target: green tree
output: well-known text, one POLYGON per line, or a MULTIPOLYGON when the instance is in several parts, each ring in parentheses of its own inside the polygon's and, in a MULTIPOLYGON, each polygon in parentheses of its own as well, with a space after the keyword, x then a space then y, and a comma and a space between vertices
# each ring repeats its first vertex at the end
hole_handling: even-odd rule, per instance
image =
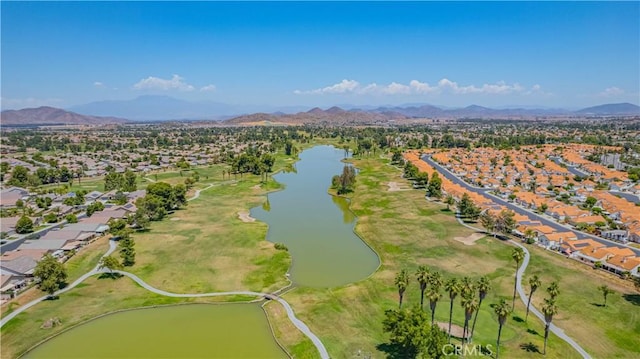
POLYGON ((399 299, 399 308, 401 308, 402 307, 403 297, 407 287, 409 283, 409 277, 408 272, 404 269, 402 269, 397 275, 395 279, 395 285, 396 285, 398 289, 399 299))
POLYGON ((488 211, 484 211, 480 216, 480 221, 484 228, 486 229, 495 236, 496 236, 496 217, 488 211))
POLYGON ((595 197, 589 196, 588 196, 585 201, 585 205, 587 208, 591 208, 594 207, 597 202, 597 200, 595 197))
POLYGON ((127 192, 132 192, 137 190, 137 177, 135 173, 128 169, 124 172, 124 174, 122 180, 122 184, 120 188, 122 191, 127 192))
POLYGON ((421 309, 423 308, 424 298, 424 294, 427 287, 428 282, 430 274, 430 270, 429 267, 423 265, 418 267, 416 274, 416 278, 419 284, 421 293, 420 307, 421 309))
POLYGON ((446 334, 436 326, 429 325, 426 313, 416 306, 410 310, 387 310, 382 324, 384 332, 389 334, 391 344, 400 358, 414 358, 418 357, 433 358, 444 358, 445 354, 441 351, 446 342, 446 334))
POLYGON ((115 235, 119 233, 125 229, 127 224, 127 221, 122 219, 110 219, 108 223, 109 227, 109 233, 113 235, 115 235))
POLYGON ((49 213, 44 216, 44 221, 47 223, 56 223, 58 220, 58 216, 54 213, 49 213))
POLYGON ((105 176, 104 181, 105 179, 105 191, 117 190, 118 189, 122 189, 124 180, 123 175, 114 171, 109 171, 105 176))
POLYGON ((504 325, 511 310, 505 300, 501 299, 499 303, 494 307, 494 311, 498 317, 499 327, 498 335, 497 340, 496 355, 496 359, 500 358, 499 357, 500 347, 500 342, 502 329, 504 325))
POLYGON ((478 305, 478 309, 475 314, 469 339, 470 342, 473 338, 473 337, 477 320, 478 314, 482 304, 488 293, 491 289, 491 285, 487 277, 483 275, 478 281, 476 286, 478 291, 478 296, 479 300, 478 305))
POLYGON ((512 258, 516 263, 515 280, 513 293, 512 308, 515 309, 515 301, 517 289, 518 275, 518 271, 520 267, 520 263, 524 260, 525 256, 525 253, 523 249, 519 247, 517 247, 513 249, 511 254, 512 258))
POLYGON ((185 185, 183 184, 178 184, 173 187, 173 198, 175 202, 175 207, 179 208, 187 204, 187 200, 186 196, 187 190, 185 185))
POLYGON ((507 210, 502 210, 496 218, 496 224, 495 226, 498 231, 506 235, 510 235, 516 227, 516 222, 514 218, 515 214, 513 211, 507 210))
POLYGON ((99 269, 106 269, 110 272, 109 273, 113 275, 113 271, 116 270, 120 270, 124 267, 122 265, 118 260, 118 259, 113 256, 104 256, 106 257, 102 257, 99 263, 99 269))
POLYGON ((8 183, 9 185, 20 186, 25 186, 28 180, 29 172, 29 170, 25 167, 20 165, 16 165, 13 169, 11 176, 11 178, 8 183))
POLYGON ((21 234, 29 233, 33 232, 33 226, 34 226, 33 222, 30 218, 26 216, 22 216, 16 223, 16 225, 15 229, 16 233, 21 234))
POLYGON ((439 176, 438 172, 434 171, 427 187, 427 195, 430 197, 437 198, 441 198, 442 196, 442 189, 441 191, 442 184, 442 180, 439 176))
POLYGON ((547 344, 550 326, 552 322, 554 315, 558 313, 558 309, 555 304, 555 300, 551 299, 545 298, 545 303, 541 310, 544 315, 545 322, 545 326, 544 345, 543 354, 546 355, 547 344))
POLYGON ((456 278, 452 278, 444 284, 445 291, 448 292, 450 300, 449 320, 448 331, 448 342, 451 343, 451 331, 452 323, 453 305, 454 301, 457 296, 461 291, 461 286, 459 280, 456 278))
POLYGON ((455 198, 450 194, 448 194, 445 198, 445 202, 447 205, 447 211, 450 211, 450 206, 452 206, 456 204, 455 198))
POLYGON ((532 300, 532 298, 537 289, 541 286, 541 282, 538 276, 536 275, 535 275, 530 278, 529 279, 530 291, 528 300, 527 305, 525 320, 525 322, 527 322, 530 309, 530 305, 532 300))
POLYGON ((67 274, 63 264, 50 254, 47 254, 38 262, 34 270, 33 274, 38 280, 38 288, 47 293, 51 296, 66 284, 67 274))
POLYGON ((70 214, 68 214, 65 218, 67 222, 68 223, 72 224, 73 223, 78 223, 78 219, 76 215, 72 213, 70 214))
POLYGON ((134 240, 130 236, 128 232, 124 231, 121 235, 118 246, 119 246, 119 252, 122 259, 122 266, 131 266, 135 264, 135 244, 134 240))
POLYGON ((611 288, 606 285, 601 285, 603 286, 598 287, 602 294, 604 299, 603 306, 606 307, 607 299, 608 295, 614 293, 614 292, 611 288))

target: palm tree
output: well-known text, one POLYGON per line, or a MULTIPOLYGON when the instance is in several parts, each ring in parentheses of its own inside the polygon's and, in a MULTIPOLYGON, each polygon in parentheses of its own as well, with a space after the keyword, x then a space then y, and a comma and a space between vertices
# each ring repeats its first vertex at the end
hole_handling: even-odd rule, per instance
POLYGON ((403 297, 404 293, 409 283, 409 276, 406 270, 402 269, 398 274, 395 279, 395 284, 398 288, 399 298, 399 307, 400 309, 402 305, 403 297))
POLYGON ((529 312, 533 294, 534 294, 537 289, 541 286, 541 282, 538 276, 534 275, 533 277, 529 278, 530 291, 528 300, 527 305, 526 315, 525 318, 525 322, 527 322, 529 312))
POLYGON ((434 325, 435 311, 438 300, 442 297, 440 290, 443 285, 443 280, 441 274, 436 271, 435 272, 431 272, 428 278, 428 283, 430 287, 427 293, 428 298, 430 303, 431 317, 431 324, 434 325))
POLYGON ((559 286, 557 281, 553 281, 547 289, 547 291, 550 296, 552 301, 555 301, 560 293, 559 286))
POLYGON ((464 345, 465 340, 469 335, 469 321, 473 315, 473 313, 477 311, 479 306, 477 301, 472 291, 471 293, 465 293, 462 298, 461 304, 465 312, 465 320, 463 330, 462 344, 464 345))
POLYGON ((498 316, 499 326, 499 330, 497 339, 496 358, 497 359, 499 358, 500 341, 501 333, 503 326, 506 322, 508 316, 511 311, 508 305, 504 299, 501 299, 499 303, 494 307, 494 311, 498 316))
POLYGON ((512 253, 512 257, 513 259, 516 263, 516 270, 514 286, 512 302, 512 310, 514 310, 515 306, 515 300, 517 288, 518 278, 518 270, 520 266, 520 263, 524 260, 525 254, 523 249, 519 247, 517 247, 513 249, 512 253))
POLYGON ((524 233, 525 239, 526 237, 527 242, 529 242, 529 240, 533 239, 535 235, 535 231, 530 228, 527 228, 524 233))
POLYGON ((475 291, 475 285, 472 280, 468 277, 464 277, 462 280, 460 289, 462 290, 459 292, 463 295, 472 295, 475 291))
POLYGON ((435 312, 438 300, 443 296, 440 292, 440 287, 432 286, 430 287, 429 287, 426 293, 427 298, 429 299, 429 303, 431 312, 431 325, 433 326, 435 318, 435 312))
POLYGON ((478 280, 477 286, 479 297, 478 309, 475 314, 469 339, 470 342, 472 340, 479 311, 480 307, 481 307, 482 303, 491 287, 490 283, 487 277, 483 276, 478 280))
POLYGON ((555 304, 555 300, 551 299, 545 299, 545 303, 542 308, 542 312, 545 317, 545 326, 544 347, 543 354, 547 355, 546 354, 547 342, 548 338, 549 330, 553 317, 558 311, 557 307, 555 304))
POLYGON ((429 267, 425 266, 419 266, 416 273, 416 277, 418 282, 420 286, 421 295, 420 304, 421 309, 423 308, 424 296, 425 290, 426 290, 430 274, 430 270, 429 267))
POLYGON ((604 302, 603 306, 605 306, 606 308, 607 296, 612 293, 613 293, 613 290, 608 287, 607 285, 604 285, 597 288, 601 291, 604 298, 604 302))
POLYGON ((445 290, 449 293, 450 303, 449 323, 448 330, 448 337, 449 343, 451 340, 451 330, 452 322, 453 304, 455 299, 461 290, 460 282, 457 278, 453 278, 444 283, 445 290))

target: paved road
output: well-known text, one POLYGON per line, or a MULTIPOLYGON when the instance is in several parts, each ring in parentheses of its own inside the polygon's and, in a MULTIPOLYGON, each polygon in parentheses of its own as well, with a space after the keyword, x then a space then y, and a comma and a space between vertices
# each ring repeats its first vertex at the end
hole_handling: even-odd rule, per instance
MULTIPOLYGON (((248 291, 237 291, 206 293, 183 294, 168 292, 151 286, 135 275, 128 272, 116 270, 114 272, 130 278, 144 288, 154 293, 165 296, 172 297, 188 298, 195 297, 208 297, 238 295, 244 295, 260 297, 278 301, 285 309, 289 319, 293 324, 298 329, 311 340, 316 347, 322 359, 326 359, 330 358, 328 353, 325 347, 319 338, 300 320, 296 317, 294 312, 290 305, 283 299, 278 296, 273 294, 248 291)), ((16 316, 26 310, 47 299, 49 296, 43 296, 28 303, 18 308, 0 320, 0 328, 16 316)), ((101 269, 97 266, 60 291, 58 291, 53 295, 57 296, 66 292, 72 289, 88 278, 94 275, 109 272, 105 269, 101 269)), ((109 241, 110 246, 109 249, 103 256, 107 256, 113 253, 117 247, 116 241, 109 241)), ((210 186, 204 189, 212 187, 210 186)))
POLYGON ((632 250, 636 256, 640 256, 640 249, 578 231, 569 226, 561 224, 553 220, 539 214, 516 205, 490 193, 491 189, 476 187, 470 185, 456 176, 450 171, 431 159, 430 156, 425 155, 421 159, 438 170, 438 172, 451 181, 463 187, 467 190, 483 195, 497 204, 504 206, 517 213, 539 221, 543 224, 555 229, 557 231, 570 231, 576 234, 577 238, 590 238, 607 246, 613 246, 621 248, 628 248, 632 250))
MULTIPOLYGON (((525 256, 523 262, 518 270, 517 287, 517 291, 520 298, 526 307, 528 301, 528 297, 522 284, 522 279, 530 260, 530 254, 527 248, 520 243, 509 239, 510 243, 523 249, 525 256)), ((563 330, 552 323, 550 326, 550 331, 573 347, 583 358, 588 359, 592 357, 576 342, 572 338, 565 334, 563 330)), ((543 324, 546 324, 543 314, 534 307, 536 306, 531 306, 529 311, 541 320, 543 324)), ((475 227, 463 222, 461 218, 456 218, 460 224, 471 229, 491 235, 482 229, 475 227)))
POLYGON ((619 196, 625 199, 630 202, 635 203, 640 203, 640 196, 631 193, 625 192, 613 191, 609 191, 611 194, 619 196))

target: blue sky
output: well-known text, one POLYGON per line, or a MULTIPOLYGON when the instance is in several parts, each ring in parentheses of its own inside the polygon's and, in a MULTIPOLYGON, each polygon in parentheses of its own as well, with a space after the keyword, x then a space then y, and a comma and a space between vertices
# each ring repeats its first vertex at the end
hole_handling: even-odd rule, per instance
POLYGON ((640 2, 506 2, 402 3, 360 2, 302 3, 138 2, 128 3, 108 2, 1 2, 1 84, 3 109, 47 105, 66 107, 98 100, 131 99, 141 95, 162 94, 193 101, 204 100, 234 104, 328 106, 336 104, 371 105, 421 103, 449 106, 483 105, 488 106, 533 105, 574 108, 612 102, 640 103, 640 2))

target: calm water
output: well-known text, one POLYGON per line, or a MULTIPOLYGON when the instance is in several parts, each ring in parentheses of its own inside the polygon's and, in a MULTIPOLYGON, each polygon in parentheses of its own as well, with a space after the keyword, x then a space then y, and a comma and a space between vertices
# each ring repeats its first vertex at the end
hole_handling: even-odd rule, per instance
POLYGON ((300 161, 295 163, 296 172, 280 173, 274 176, 277 181, 285 185, 285 190, 268 194, 268 206, 255 207, 251 211, 251 216, 269 224, 268 241, 285 243, 293 259, 291 278, 296 284, 314 287, 331 287, 343 285, 365 278, 375 270, 379 262, 377 255, 353 232, 356 218, 348 208, 348 203, 345 199, 333 197, 327 193, 333 175, 342 174, 344 151, 330 146, 317 146, 300 153, 300 161))
POLYGON ((24 357, 29 359, 44 358, 193 358, 288 358, 277 345, 271 333, 264 312, 257 304, 228 304, 226 305, 188 305, 136 310, 111 315, 95 320, 63 334, 47 342, 24 357))

